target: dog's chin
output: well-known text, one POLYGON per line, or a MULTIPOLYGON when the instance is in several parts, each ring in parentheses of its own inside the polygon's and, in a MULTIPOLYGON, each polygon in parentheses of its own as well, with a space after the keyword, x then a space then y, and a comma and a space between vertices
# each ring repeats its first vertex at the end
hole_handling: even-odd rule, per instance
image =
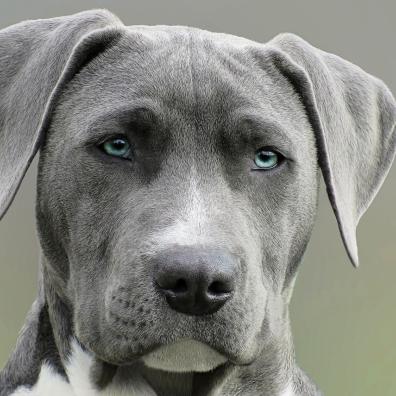
POLYGON ((167 337, 146 338, 143 342, 136 342, 132 337, 119 339, 115 333, 109 331, 103 333, 101 339, 84 338, 90 333, 86 332, 77 335, 79 342, 97 358, 103 362, 116 366, 131 366, 139 362, 150 368, 173 372, 204 372, 213 370, 226 363, 236 366, 249 365, 255 360, 260 352, 260 348, 244 340, 239 340, 232 344, 220 337, 210 337, 186 335, 182 337, 173 336, 167 337))
POLYGON ((141 361, 148 368, 171 372, 185 373, 188 372, 209 372, 226 363, 233 365, 244 365, 252 363, 252 357, 245 359, 238 355, 235 355, 222 348, 216 348, 204 342, 190 338, 185 338, 166 344, 154 344, 137 352, 129 350, 131 349, 120 351, 114 354, 109 351, 104 353, 96 348, 92 348, 88 347, 79 341, 82 346, 89 351, 100 361, 118 367, 130 367, 141 361))
POLYGON ((212 370, 228 361, 227 357, 208 345, 199 341, 191 339, 184 339, 173 343, 161 346, 152 351, 147 354, 143 355, 141 359, 147 367, 172 372, 207 372, 212 370))

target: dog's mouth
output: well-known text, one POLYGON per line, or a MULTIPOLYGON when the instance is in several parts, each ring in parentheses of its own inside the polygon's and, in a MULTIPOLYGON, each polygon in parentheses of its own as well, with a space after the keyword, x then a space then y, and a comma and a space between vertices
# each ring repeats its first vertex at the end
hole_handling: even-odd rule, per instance
POLYGON ((88 322, 80 322, 85 325, 77 326, 76 333, 81 343, 103 362, 117 366, 127 366, 134 365, 138 362, 150 368, 174 372, 203 372, 212 370, 226 362, 239 366, 249 364, 256 358, 259 348, 259 333, 254 330, 249 316, 236 311, 235 315, 242 320, 233 320, 233 313, 224 312, 198 317, 192 317, 184 315, 168 315, 166 310, 153 313, 150 307, 131 319, 123 310, 111 310, 106 317, 107 321, 101 325, 100 331, 94 332, 88 322))
POLYGON ((108 355, 104 356, 100 353, 89 348, 93 354, 103 362, 115 366, 132 366, 139 362, 150 368, 166 371, 182 373, 185 372, 208 372, 228 362, 234 365, 244 365, 252 363, 240 359, 240 357, 227 350, 225 346, 219 345, 213 346, 208 343, 196 339, 188 338, 183 338, 170 343, 162 344, 158 343, 146 346, 138 351, 130 350, 121 352, 117 357, 108 355))
POLYGON ((111 382, 119 369, 124 370, 122 375, 133 372, 145 376, 145 367, 151 370, 159 370, 165 373, 172 374, 203 374, 205 373, 212 374, 224 367, 235 364, 226 356, 203 342, 186 338, 170 344, 159 346, 144 354, 139 357, 135 357, 132 361, 119 363, 106 361, 97 356, 94 357, 93 365, 90 371, 92 380, 101 387, 104 387, 111 382))

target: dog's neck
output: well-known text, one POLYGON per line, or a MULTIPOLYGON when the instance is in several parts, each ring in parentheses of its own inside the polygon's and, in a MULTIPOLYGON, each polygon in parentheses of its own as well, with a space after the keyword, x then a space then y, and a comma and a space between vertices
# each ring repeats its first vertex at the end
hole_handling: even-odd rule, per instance
POLYGON ((52 395, 55 386, 59 387, 58 395, 63 396, 62 391, 65 395, 82 396, 96 396, 151 395, 165 396, 236 395, 241 393, 256 395, 318 395, 316 389, 294 363, 293 348, 289 330, 283 337, 280 349, 275 345, 269 345, 263 348, 260 358, 248 366, 236 366, 226 363, 209 372, 199 373, 174 373, 148 368, 140 361, 129 367, 115 367, 96 360, 94 356, 80 345, 74 335, 70 312, 62 300, 50 286, 44 294, 42 288, 39 296, 32 308, 14 354, 0 377, 0 385, 5 387, 0 396, 47 396, 46 389, 50 389, 48 395, 52 395))

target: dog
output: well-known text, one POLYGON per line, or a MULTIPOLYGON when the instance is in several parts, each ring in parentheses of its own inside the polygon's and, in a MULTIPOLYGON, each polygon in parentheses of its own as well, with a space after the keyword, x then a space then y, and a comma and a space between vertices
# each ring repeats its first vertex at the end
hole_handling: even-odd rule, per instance
POLYGON ((56 18, 25 21, 0 30, 0 214, 5 214, 33 157, 40 150, 36 208, 38 235, 41 248, 39 290, 14 351, 0 375, 0 396, 39 396, 204 395, 221 396, 252 395, 293 396, 321 395, 320 390, 295 362, 288 309, 298 268, 311 234, 317 210, 319 182, 322 175, 349 259, 358 266, 356 227, 389 172, 396 150, 396 101, 384 83, 348 61, 315 47, 296 35, 283 32, 264 44, 232 35, 183 26, 125 26, 117 16, 102 8, 56 18))

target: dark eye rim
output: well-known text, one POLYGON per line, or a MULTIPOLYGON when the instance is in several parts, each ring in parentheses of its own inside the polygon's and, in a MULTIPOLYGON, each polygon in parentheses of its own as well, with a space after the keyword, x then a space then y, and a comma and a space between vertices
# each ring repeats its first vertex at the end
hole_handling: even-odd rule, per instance
MULTIPOLYGON (((285 155, 276 147, 272 146, 262 146, 254 152, 254 157, 258 152, 263 151, 269 151, 275 153, 278 157, 278 162, 273 166, 269 168, 261 168, 257 166, 254 166, 250 169, 253 171, 257 171, 270 172, 281 167, 285 163, 287 159, 285 155)), ((253 164, 255 164, 254 159, 253 160, 253 164)))

